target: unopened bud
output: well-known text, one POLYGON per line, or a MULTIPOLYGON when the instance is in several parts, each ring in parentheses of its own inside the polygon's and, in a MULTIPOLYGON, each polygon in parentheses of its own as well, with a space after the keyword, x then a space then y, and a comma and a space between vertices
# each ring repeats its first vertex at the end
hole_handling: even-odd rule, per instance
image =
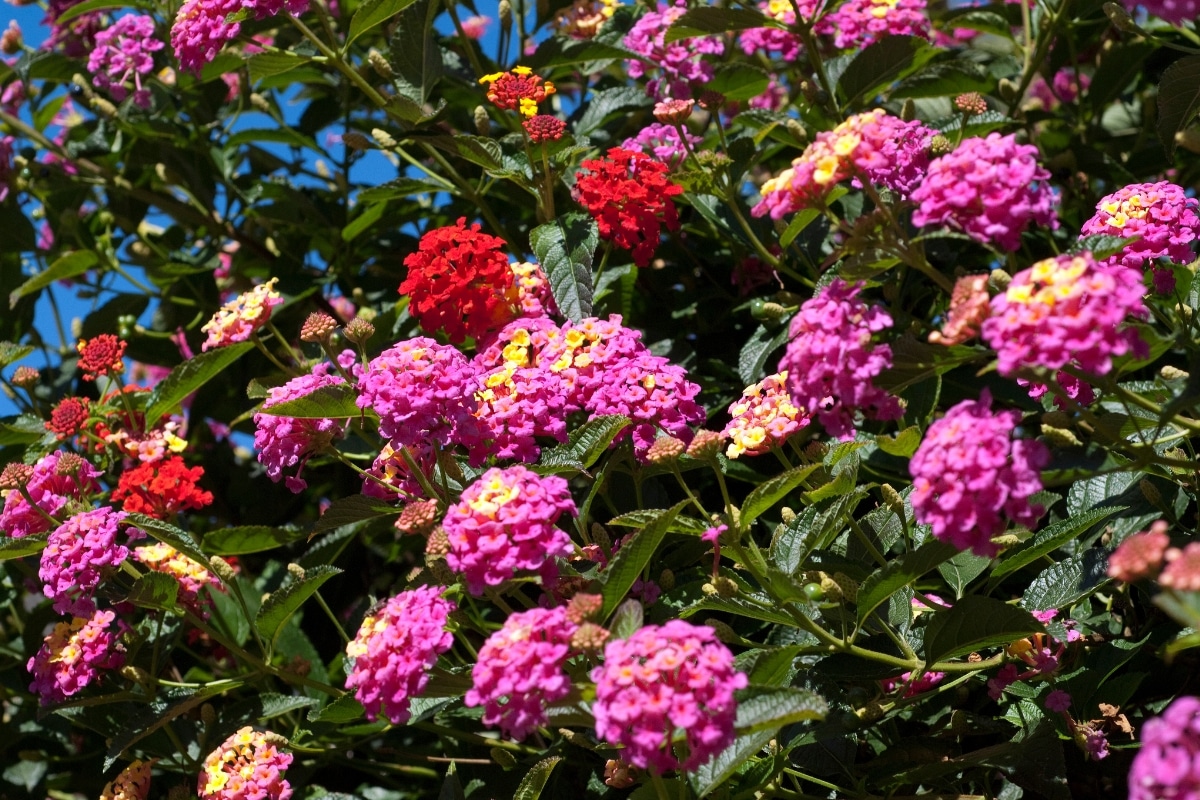
POLYGON ((75 475, 80 469, 83 464, 83 460, 78 454, 71 452, 62 452, 55 466, 55 473, 60 476, 68 476, 75 475))
POLYGON ((1163 508, 1163 498, 1160 491, 1150 480, 1144 478, 1139 481, 1139 488, 1144 498, 1153 506, 1157 508, 1163 508))
POLYGON ((363 345, 375 334, 375 326, 362 317, 356 317, 347 324, 343 331, 343 336, 349 341, 359 345, 363 345))
POLYGON ((89 101, 89 106, 99 115, 108 118, 112 118, 118 116, 118 111, 115 105, 106 99, 98 96, 93 96, 89 101))
POLYGON ((289 563, 287 566, 287 570, 296 580, 300 581, 304 580, 306 573, 305 569, 297 563, 289 563))
POLYGON ((799 121, 788 117, 785 123, 786 130, 800 143, 805 143, 809 140, 807 131, 799 121))
POLYGON ((384 149, 394 149, 397 145, 397 141, 385 130, 380 128, 376 128, 371 131, 372 138, 384 149))
POLYGON ((593 522, 589 530, 592 541, 601 547, 607 553, 612 551, 613 545, 612 540, 607 531, 600 523, 593 522))
POLYGON ((138 684, 146 684, 149 680, 149 676, 146 671, 138 667, 131 665, 127 665, 121 668, 120 673, 122 676, 138 684))
POLYGON ((790 507, 785 506, 781 508, 781 516, 782 522, 786 525, 790 525, 797 516, 796 512, 790 507))
POLYGON ((734 597, 738 595, 740 590, 736 582, 727 576, 719 576, 710 583, 703 584, 702 590, 707 594, 714 594, 726 599, 734 597))
POLYGON ((477 135, 484 137, 490 136, 491 130, 491 118, 486 108, 482 105, 477 105, 474 110, 473 115, 474 124, 477 135))
MULTIPOLYGON (((1189 377, 1189 373, 1170 365, 1165 365, 1160 370, 1160 377, 1168 381, 1185 380, 1189 377)), ((15 383, 15 374, 14 381, 15 383)))
POLYGON ((1194 126, 1190 126, 1176 133, 1174 139, 1176 144, 1185 150, 1195 153, 1200 153, 1200 128, 1194 126))
POLYGON ((713 90, 704 90, 700 95, 698 103, 703 109, 712 112, 719 110, 724 104, 726 100, 725 95, 713 90))
POLYGON ((881 494, 887 507, 895 514, 903 519, 905 515, 904 502, 902 497, 898 491, 888 483, 883 483, 880 488, 881 494))
POLYGON ((1017 98, 1019 86, 1015 82, 1008 78, 1002 78, 998 84, 998 93, 1005 102, 1011 103, 1017 98))
POLYGON ((704 460, 710 460, 715 458, 721 449, 723 442, 723 437, 718 431, 706 430, 698 431, 686 451, 687 455, 693 458, 704 460))
POLYGON ((953 142, 948 138, 941 134, 937 134, 930 139, 930 151, 932 155, 937 156, 948 154, 954 150, 953 142))
POLYGON ((1054 411, 1044 412, 1041 416, 1041 421, 1043 424, 1061 428, 1068 428, 1071 424, 1071 416, 1060 410, 1052 410, 1054 411))
POLYGON ((202 722, 206 725, 211 725, 215 723, 218 715, 214 707, 211 703, 205 703, 201 705, 200 714, 202 722))
POLYGON ((726 623, 714 618, 709 618, 704 620, 703 624, 713 629, 715 634, 719 640, 727 644, 735 644, 741 642, 741 637, 735 632, 733 628, 726 623))
POLYGON ((15 370, 11 379, 12 383, 19 388, 29 388, 36 385, 39 381, 40 375, 39 371, 35 368, 27 366, 21 366, 15 370))
POLYGON ((406 505, 395 523, 396 529, 402 533, 413 535, 425 535, 432 532, 438 522, 438 505, 436 500, 415 501, 406 505))
POLYGON ((263 737, 265 742, 275 746, 278 748, 285 748, 290 746, 290 742, 288 738, 275 732, 269 731, 265 731, 263 737))
POLYGON ((8 27, 0 37, 0 51, 9 55, 14 55, 22 50, 23 44, 23 35, 20 27, 15 20, 10 20, 8 27))
POLYGON ((668 568, 664 568, 660 574, 658 581, 660 588, 664 591, 669 591, 676 587, 676 580, 674 572, 668 568))
POLYGON ((990 291, 994 293, 1005 292, 1012 280, 1012 276, 1007 272, 1001 269, 995 269, 990 272, 988 276, 988 286, 990 291))
POLYGON ((954 101, 955 107, 960 111, 969 116, 984 114, 987 110, 987 102, 979 92, 968 92, 957 96, 954 101))
POLYGON ((567 618, 575 624, 580 625, 587 621, 597 619, 603 607, 603 599, 602 595, 581 592, 572 596, 567 606, 566 613, 567 618))
POLYGON ((427 542, 425 551, 427 556, 427 564, 430 557, 440 558, 446 555, 450 552, 450 544, 448 536, 443 527, 439 526, 431 532, 427 542))
POLYGON ((1050 444, 1057 447, 1075 447, 1082 446, 1082 442, 1078 438, 1073 432, 1067 429, 1055 427, 1044 424, 1040 428, 1042 437, 1050 444))
POLYGON ((387 58, 375 48, 371 48, 368 53, 367 61, 371 67, 380 77, 391 81, 394 77, 394 72, 387 58))
POLYGON ((301 341, 313 343, 326 343, 337 327, 337 321, 329 314, 322 312, 314 312, 309 314, 300 331, 300 337, 301 341))
POLYGON ((661 436, 652 443, 645 456, 647 462, 653 464, 668 464, 677 460, 685 451, 686 447, 683 441, 669 436, 661 436))
POLYGON ((916 111, 915 104, 912 98, 906 98, 901 106, 900 119, 907 122, 916 119, 916 111))
POLYGON ((585 622, 577 628, 570 641, 572 650, 584 653, 597 654, 601 651, 611 635, 610 631, 593 622, 585 622))
POLYGON ((260 112, 269 114, 273 111, 273 107, 268 99, 262 95, 256 92, 250 92, 249 99, 251 106, 260 112))
POLYGON ((236 573, 232 566, 225 560, 219 556, 213 556, 209 557, 209 566, 212 572, 214 573, 226 583, 231 583, 235 581, 236 577, 236 573))
POLYGON ((511 30, 513 13, 512 6, 510 0, 500 0, 498 7, 498 15, 499 21, 502 31, 507 32, 511 30))
POLYGON ((1115 27, 1119 30, 1127 32, 1136 32, 1138 27, 1129 13, 1120 3, 1112 2, 1108 2, 1103 4, 1103 11, 1115 27))

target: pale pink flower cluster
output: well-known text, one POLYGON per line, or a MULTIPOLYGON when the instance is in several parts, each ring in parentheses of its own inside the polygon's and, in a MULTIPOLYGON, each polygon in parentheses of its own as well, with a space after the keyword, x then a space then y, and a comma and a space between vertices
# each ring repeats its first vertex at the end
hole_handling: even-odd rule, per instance
POLYGON ((787 389, 788 372, 782 371, 744 389, 742 397, 729 406, 728 412, 732 418, 722 431, 722 435, 731 441, 725 453, 728 458, 737 458, 742 455, 761 455, 782 444, 789 437, 809 424, 810 416, 793 403, 787 389))
POLYGON ((200 593, 206 585, 223 591, 221 580, 204 566, 179 552, 169 545, 157 542, 150 545, 135 548, 132 557, 152 570, 170 575, 180 583, 176 598, 179 604, 199 616, 207 616, 200 593))
POLYGON ((262 405, 263 411, 255 414, 253 419, 256 429, 254 440, 258 461, 264 465, 271 480, 277 483, 283 478, 287 487, 294 493, 301 493, 308 485, 300 476, 309 458, 329 448, 333 441, 344 434, 345 421, 325 418, 299 418, 269 414, 266 410, 283 403, 305 397, 324 387, 340 385, 346 383, 341 376, 327 373, 328 363, 320 365, 310 374, 294 378, 281 386, 270 389, 262 405), (296 467, 295 474, 284 477, 284 470, 296 467))
POLYGON ((200 330, 208 335, 202 346, 202 351, 249 340, 252 335, 269 321, 272 309, 284 302, 282 296, 274 290, 277 279, 273 278, 268 281, 241 295, 224 305, 200 330))
POLYGON ((507 735, 520 741, 536 728, 547 723, 546 708, 570 694, 571 684, 563 666, 570 655, 572 638, 579 626, 567 618, 566 606, 553 609, 536 608, 511 615, 500 630, 490 635, 480 650, 472 672, 473 687, 465 694, 464 702, 469 707, 484 705, 483 724, 498 727, 507 735))
POLYGON ((48 531, 55 526, 46 516, 56 517, 71 500, 84 500, 88 495, 101 491, 97 479, 100 474, 87 460, 83 460, 74 475, 62 475, 57 472, 58 461, 64 451, 54 451, 40 459, 34 466, 32 476, 26 484, 25 488, 34 504, 43 514, 30 505, 21 492, 15 489, 7 490, 3 510, 0 514, 0 533, 17 538, 48 531))
POLYGON ((1149 530, 1131 535, 1122 541, 1109 556, 1107 574, 1114 579, 1130 583, 1145 578, 1157 577, 1170 547, 1170 540, 1167 533, 1168 525, 1164 520, 1158 520, 1152 524, 1149 530))
POLYGON ((1200 800, 1200 697, 1182 696, 1173 701, 1160 716, 1147 721, 1141 729, 1141 747, 1134 759, 1128 775, 1128 800, 1200 800))
POLYGON ((524 571, 537 571, 545 585, 554 586, 558 573, 555 558, 566 558, 574 552, 571 539, 554 524, 564 512, 574 516, 577 512, 566 481, 558 476, 541 476, 520 465, 504 468, 491 468, 464 491, 459 502, 449 507, 442 524, 451 545, 446 564, 462 575, 469 593, 480 595, 487 586, 496 586, 524 571))
POLYGON ((365 707, 367 718, 373 721, 382 715, 393 724, 404 724, 410 717, 410 703, 425 687, 430 669, 436 664, 438 657, 453 645, 453 636, 446 628, 450 614, 458 609, 453 602, 441 597, 439 587, 425 586, 402 592, 365 617, 354 640, 346 645, 348 676, 345 685, 365 707))
POLYGON ((121 102, 129 95, 127 84, 132 80, 134 86, 133 103, 142 108, 150 108, 150 91, 142 85, 142 77, 152 72, 154 68, 153 54, 164 47, 164 43, 155 37, 155 22, 151 16, 129 15, 120 18, 113 25, 97 34, 95 38, 96 44, 88 59, 88 70, 92 73, 99 88, 107 90, 116 101, 121 102))
MULTIPOLYGON (((645 13, 635 24, 623 40, 624 46, 655 65, 656 75, 647 82, 647 93, 661 97, 690 98, 694 89, 699 90, 714 77, 714 65, 702 57, 706 55, 721 56, 724 51, 723 39, 717 36, 701 36, 665 43, 665 33, 687 10, 685 5, 668 5, 660 2, 656 10, 645 13)), ((628 76, 635 79, 648 75, 646 63, 640 60, 627 60, 626 64, 628 76)))
POLYGON ((593 707, 597 736, 607 743, 623 746, 622 759, 642 768, 655 768, 661 773, 677 769, 694 770, 733 743, 736 708, 734 692, 749 684, 746 674, 735 671, 733 655, 710 628, 675 619, 660 626, 645 626, 626 639, 612 639, 605 646, 604 663, 590 673, 597 689, 593 707), (686 757, 681 763, 671 745, 677 736, 686 740, 686 757))
POLYGON ((915 121, 906 122, 877 109, 850 117, 832 130, 820 132, 788 169, 761 186, 762 200, 751 209, 754 216, 770 215, 773 220, 823 202, 826 195, 837 183, 852 179, 857 187, 865 181, 907 197, 925 177, 931 141, 936 132, 915 121))
POLYGON ((1046 446, 1035 440, 1013 440, 1013 433, 1020 421, 1019 411, 992 412, 990 394, 985 389, 979 401, 966 400, 956 405, 930 426, 909 465, 913 480, 912 505, 917 521, 930 525, 935 536, 961 550, 970 549, 977 555, 991 557, 997 552, 991 538, 1005 530, 1010 521, 1031 528, 1043 511, 1042 506, 1030 503, 1030 498, 1042 489, 1040 470, 1048 464, 1050 455, 1046 446))
POLYGON ((1051 173, 1037 164, 1037 147, 1017 144, 1015 136, 992 133, 985 138, 967 138, 952 152, 934 159, 910 198, 920 206, 913 214, 913 223, 918 226, 943 225, 957 228, 978 241, 1012 251, 1019 249, 1021 235, 1031 224, 1057 229, 1058 221, 1054 209, 1056 197, 1047 181, 1051 173))
POLYGON ((1179 591, 1195 592, 1200 591, 1200 542, 1190 542, 1182 548, 1169 548, 1164 555, 1166 565, 1159 576, 1158 581, 1162 586, 1179 591))
POLYGON ((45 639, 37 654, 27 661, 27 669, 34 678, 29 690, 39 695, 42 706, 61 702, 81 691, 94 681, 101 672, 118 669, 124 665, 124 649, 117 640, 129 627, 110 610, 96 610, 86 617, 75 617, 69 622, 59 622, 45 639))
POLYGON ((1126 325, 1127 319, 1146 319, 1150 314, 1142 299, 1143 291, 1140 273, 1123 266, 1099 266, 1088 252, 1072 255, 1065 254, 1041 261, 1015 275, 1005 291, 991 300, 991 315, 982 325, 982 339, 997 352, 999 373, 1009 378, 1023 368, 1061 369, 1068 364, 1098 376, 1110 372, 1113 356, 1145 352, 1146 346, 1135 329, 1126 325))
POLYGON ((282 776, 294 758, 290 753, 279 751, 264 733, 247 726, 240 729, 227 739, 206 758, 198 779, 197 792, 201 800, 287 800, 293 795, 290 783, 282 776))
POLYGON ((790 324, 788 345, 778 369, 788 374, 788 387, 796 405, 815 417, 830 435, 847 442, 855 437, 855 414, 861 412, 867 419, 890 420, 899 418, 903 412, 899 400, 874 384, 874 379, 893 363, 890 346, 871 342, 873 335, 892 326, 892 317, 881 307, 867 304, 857 297, 862 284, 851 285, 840 279, 836 279, 803 304, 790 324))
POLYGON ((1163 257, 1176 264, 1189 264, 1194 258, 1193 244, 1200 232, 1200 218, 1197 214, 1200 201, 1187 196, 1183 188, 1167 181, 1154 183, 1128 185, 1100 200, 1093 216, 1082 225, 1082 235, 1101 234, 1134 239, 1121 250, 1101 262, 1106 265, 1121 265, 1140 271, 1151 267, 1156 289, 1162 295, 1174 290, 1174 276, 1169 267, 1163 267, 1156 261, 1163 257))
POLYGON ((128 542, 145 537, 137 528, 128 527, 124 541, 120 540, 120 525, 126 514, 107 506, 73 515, 51 533, 41 556, 39 575, 45 596, 52 599, 55 612, 81 616, 91 614, 96 608, 93 592, 107 574, 121 565, 129 555, 128 542))
POLYGON ((833 11, 822 21, 827 30, 833 33, 835 47, 846 49, 860 49, 886 36, 893 35, 905 35, 931 38, 932 27, 926 12, 926 0, 847 0, 833 11))

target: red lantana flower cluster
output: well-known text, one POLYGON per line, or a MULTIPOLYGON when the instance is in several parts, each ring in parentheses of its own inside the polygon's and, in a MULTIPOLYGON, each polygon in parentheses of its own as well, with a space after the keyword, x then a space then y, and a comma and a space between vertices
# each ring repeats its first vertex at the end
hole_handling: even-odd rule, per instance
POLYGON ((50 419, 43 424, 48 431, 55 433, 59 440, 67 439, 79 433, 87 423, 89 416, 89 404, 87 398, 73 397, 67 397, 62 400, 52 409, 50 419))
POLYGON ((123 501, 123 510, 129 513, 140 513, 164 520, 185 509, 198 510, 213 503, 213 494, 197 486, 204 473, 203 467, 185 467, 182 457, 172 456, 163 460, 151 463, 140 463, 135 467, 122 473, 117 486, 112 495, 113 501, 123 501))
POLYGON ((83 372, 84 381, 93 381, 96 377, 120 375, 124 370, 123 359, 127 344, 112 334, 100 334, 90 340, 80 340, 77 347, 79 355, 78 367, 83 372))
POLYGON ((683 188, 666 177, 668 166, 641 153, 613 147, 604 159, 583 161, 582 166, 588 172, 578 172, 575 190, 575 199, 588 210, 598 223, 600 235, 620 247, 632 251, 634 262, 640 267, 648 266, 658 245, 664 225, 670 232, 679 230, 678 214, 671 198, 683 192, 683 188))
POLYGON ((465 227, 465 218, 460 218, 455 225, 431 230, 422 235, 417 251, 404 259, 408 272, 398 291, 410 297, 410 311, 418 320, 422 328, 429 332, 444 330, 452 343, 460 343, 468 336, 476 338, 501 327, 516 317, 514 309, 517 299, 514 276, 503 250, 504 240, 481 232, 479 223, 465 227))

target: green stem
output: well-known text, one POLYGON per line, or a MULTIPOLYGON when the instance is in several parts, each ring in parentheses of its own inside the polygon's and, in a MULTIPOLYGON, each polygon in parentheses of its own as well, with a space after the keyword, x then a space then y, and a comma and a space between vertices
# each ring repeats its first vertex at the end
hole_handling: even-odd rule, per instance
POLYGON ((340 622, 322 597, 320 591, 315 591, 314 596, 319 606, 330 620, 345 644, 349 644, 352 640, 345 631, 340 622))

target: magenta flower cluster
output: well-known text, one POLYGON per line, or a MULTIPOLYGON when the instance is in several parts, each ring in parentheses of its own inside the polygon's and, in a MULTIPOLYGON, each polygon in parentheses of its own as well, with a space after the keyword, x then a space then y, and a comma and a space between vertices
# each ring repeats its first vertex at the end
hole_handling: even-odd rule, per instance
POLYGON ((55 525, 45 516, 57 516, 71 500, 83 500, 86 496, 101 490, 97 479, 101 473, 86 460, 82 460, 74 475, 62 475, 57 472, 58 462, 63 451, 54 451, 43 457, 34 465, 32 475, 25 487, 36 508, 32 507, 21 492, 14 489, 8 491, 5 497, 3 510, 0 514, 0 531, 9 537, 18 538, 48 531, 55 525))
MULTIPOLYGON (((665 43, 666 30, 686 12, 686 4, 675 5, 659 4, 656 11, 647 12, 638 20, 623 40, 625 47, 641 56, 656 67, 656 75, 647 82, 647 92, 651 95, 684 99, 692 97, 693 89, 699 90, 714 77, 714 65, 702 57, 706 55, 721 56, 725 49, 721 37, 704 35, 665 43)), ((640 60, 626 60, 628 76, 635 79, 648 75, 646 63, 640 60)))
POLYGON ((931 38, 931 24, 926 12, 926 0, 847 0, 824 18, 823 27, 834 34, 834 46, 844 49, 860 49, 886 36, 893 35, 905 35, 931 38))
POLYGON ((254 442, 259 462, 264 465, 268 476, 277 484, 284 475, 284 470, 296 467, 295 474, 285 477, 285 484, 294 493, 301 493, 308 485, 300 476, 308 459, 329 447, 333 440, 344 435, 345 421, 326 418, 296 418, 265 413, 269 409, 280 404, 307 396, 324 387, 345 384, 344 378, 327 373, 328 363, 320 365, 310 374, 297 377, 280 386, 271 388, 262 406, 264 411, 255 413, 253 420, 256 427, 254 442))
POLYGON ((62 702, 90 685, 102 672, 117 669, 124 665, 124 650, 118 640, 128 626, 110 610, 101 611, 97 610, 84 617, 75 617, 70 621, 59 622, 45 639, 41 648, 26 664, 33 679, 29 689, 38 695, 43 706, 62 702))
POLYGON ((453 645, 453 636, 446 628, 449 615, 458 608, 453 602, 441 597, 439 587, 424 586, 393 596, 380 608, 365 617, 354 640, 346 645, 348 675, 345 685, 365 708, 367 718, 373 721, 382 716, 394 724, 403 724, 409 720, 411 699, 419 695, 428 681, 428 672, 436 664, 438 657, 453 645))
POLYGON ((1200 13, 1200 3, 1195 0, 1141 0, 1138 4, 1146 9, 1149 13, 1175 25, 1181 25, 1190 20, 1194 20, 1200 13))
POLYGON ((45 596, 51 599, 56 612, 85 616, 95 611, 94 591, 107 573, 121 565, 129 555, 128 542, 145 537, 137 528, 128 527, 124 542, 120 540, 120 523, 126 515, 107 506, 73 515, 51 533, 42 554, 39 573, 45 596))
POLYGON ((558 476, 541 476, 520 465, 490 469, 464 491, 459 502, 449 507, 442 522, 451 548, 445 559, 450 568, 462 575, 469 593, 480 595, 487 586, 496 586, 525 570, 537 572, 546 586, 554 586, 558 572, 554 558, 571 556, 573 549, 569 536, 554 524, 563 513, 575 515, 577 511, 566 481, 558 476))
POLYGON ((803 304, 791 323, 787 348, 778 369, 787 372, 787 385, 798 406, 814 416, 830 435, 846 441, 854 438, 855 413, 861 413, 869 419, 890 420, 899 418, 903 412, 899 400, 874 384, 874 379, 893 364, 890 346, 871 342, 873 335, 891 326, 893 318, 880 306, 870 306, 858 298, 862 284, 851 285, 840 279, 836 279, 803 304))
POLYGON ((1134 759, 1128 777, 1128 800, 1200 800, 1200 698, 1192 696, 1181 696, 1165 709, 1161 716, 1148 720, 1141 729, 1142 746, 1134 759))
POLYGON ((1034 440, 1013 440, 1013 433, 1021 419, 1018 411, 992 412, 990 393, 985 389, 979 401, 967 400, 956 405, 930 426, 909 465, 913 480, 912 505, 917 521, 931 526, 934 535, 961 550, 971 549, 977 556, 992 557, 997 550, 990 539, 1005 530, 1010 521, 1031 528, 1043 511, 1042 506, 1030 503, 1030 498, 1042 489, 1040 470, 1048 464, 1050 453, 1044 444, 1034 440))
POLYGON ((910 198, 920 206, 913 212, 913 223, 918 226, 943 225, 957 228, 978 241, 1010 251, 1019 250, 1021 233, 1032 224, 1057 228, 1058 222, 1054 209, 1055 196, 1048 182, 1050 172, 1037 164, 1037 147, 1017 143, 1014 135, 991 133, 985 138, 967 138, 953 152, 932 160, 921 183, 910 198))
POLYGON ((647 625, 626 639, 611 639, 604 649, 604 663, 590 674, 596 685, 596 699, 593 706, 597 736, 608 743, 623 746, 622 759, 639 767, 666 772, 676 769, 693 770, 733 743, 736 708, 734 692, 747 686, 747 676, 735 670, 733 655, 710 627, 693 625, 681 620, 671 620, 661 626, 647 625), (686 739, 687 755, 681 763, 671 747, 677 736, 686 739))
MULTIPOLYGON (((760 49, 769 55, 776 54, 785 62, 795 61, 799 56, 802 45, 801 39, 789 30, 772 27, 765 27, 745 30, 738 34, 738 44, 746 55, 752 55, 760 49)), ((790 28, 796 21, 796 12, 790 0, 762 0, 757 7, 766 15, 790 28)), ((809 21, 815 16, 818 3, 813 0, 801 0, 796 5, 799 9, 805 21, 809 21)), ((823 23, 816 32, 825 32, 823 23)))
POLYGON ((95 38, 95 46, 88 59, 88 70, 92 73, 99 88, 107 90, 118 103, 130 95, 127 85, 131 80, 134 86, 133 103, 142 108, 150 108, 150 91, 142 85, 142 77, 151 73, 155 67, 153 54, 164 47, 164 43, 155 37, 155 21, 151 16, 128 15, 120 18, 113 25, 97 34, 95 38))
MULTIPOLYGON (((667 164, 673 168, 679 166, 687 156, 687 150, 677 127, 656 122, 648 125, 635 136, 626 139, 620 145, 621 149, 643 152, 667 164)), ((701 143, 702 139, 690 133, 684 128, 684 134, 688 144, 694 151, 701 143)))
POLYGON ((308 8, 308 0, 186 0, 178 12, 171 31, 171 44, 182 67, 198 75, 204 66, 213 60, 224 45, 233 40, 241 32, 241 22, 226 22, 228 16, 246 8, 257 20, 276 15, 284 10, 297 15, 302 13, 308 8))
POLYGON ((1121 265, 1140 271, 1149 266, 1153 271, 1155 286, 1159 293, 1166 294, 1174 290, 1174 276, 1169 268, 1160 268, 1156 260, 1164 257, 1177 264, 1189 264, 1194 258, 1193 244, 1200 232, 1200 217, 1197 212, 1200 201, 1186 195, 1183 188, 1167 181, 1154 183, 1132 184, 1106 196, 1097 204, 1096 212, 1081 228, 1083 235, 1100 234, 1135 239, 1118 252, 1101 262, 1106 265, 1121 265))
POLYGON ((567 696, 571 690, 571 683, 563 667, 570 654, 572 637, 579 627, 567 618, 566 608, 561 606, 554 609, 535 608, 511 615, 500 630, 492 634, 480 649, 472 673, 473 686, 465 695, 464 702, 469 707, 484 705, 483 724, 498 727, 508 736, 520 740, 547 721, 546 708, 567 696))
POLYGON ((997 352, 999 373, 1009 378, 1022 368, 1060 369, 1070 364, 1096 376, 1110 372, 1113 356, 1145 352, 1146 346, 1135 329, 1125 325, 1128 318, 1145 319, 1150 315, 1142 299, 1143 290, 1140 273, 1123 266, 1099 266, 1089 252, 1072 255, 1065 254, 1042 261, 1014 276, 1006 290, 991 300, 991 314, 982 325, 982 339, 997 352))

